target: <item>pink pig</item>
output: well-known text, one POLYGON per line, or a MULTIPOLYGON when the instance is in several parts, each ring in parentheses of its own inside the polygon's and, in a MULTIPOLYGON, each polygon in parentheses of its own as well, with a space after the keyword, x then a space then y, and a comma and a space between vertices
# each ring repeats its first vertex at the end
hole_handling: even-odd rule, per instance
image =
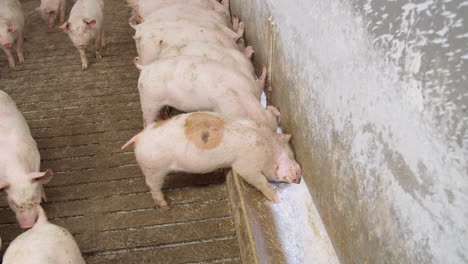
POLYGON ((30 15, 34 12, 39 12, 44 20, 47 24, 49 28, 53 28, 58 17, 60 23, 63 24, 65 20, 65 5, 66 1, 64 0, 41 0, 41 2, 40 6, 33 10, 30 14, 30 15))
POLYGON ((158 118, 158 114, 164 106, 171 106, 181 111, 188 112, 208 110, 231 116, 249 118, 263 122, 274 132, 277 128, 277 119, 281 113, 275 108, 269 105, 266 110, 260 103, 259 99, 262 91, 254 81, 235 69, 206 58, 193 56, 179 56, 172 58, 159 60, 142 68, 138 84, 144 123, 145 126, 154 122, 158 118))
POLYGON ((216 14, 219 18, 223 19, 228 22, 230 21, 229 1, 223 0, 223 3, 220 3, 216 0, 189 0, 191 1, 183 0, 139 0, 138 7, 140 16, 145 20, 156 11, 170 6, 182 4, 188 6, 194 6, 211 11, 216 14))
POLYGON ((145 27, 137 31, 134 37, 136 43, 137 51, 141 59, 141 64, 148 64, 159 58, 163 54, 166 48, 176 46, 181 46, 191 42, 201 42, 215 44, 226 48, 235 49, 239 48, 232 36, 229 36, 222 32, 216 29, 212 29, 199 25, 186 22, 170 22, 172 23, 156 24, 150 28, 145 27))
POLYGON ((20 2, 17 0, 2 0, 0 3, 0 45, 2 49, 7 57, 9 64, 10 69, 15 68, 15 62, 11 50, 16 40, 16 48, 18 59, 20 63, 24 63, 23 47, 24 37, 24 16, 20 2))
POLYGON ((102 60, 101 49, 105 48, 106 44, 105 43, 103 27, 103 12, 104 4, 103 0, 77 0, 70 13, 69 20, 63 24, 60 28, 67 33, 75 46, 79 52, 82 64, 82 69, 84 70, 88 68, 88 61, 86 55, 86 49, 91 43, 94 40, 96 58, 99 63, 102 60))
MULTIPOLYGON (((159 54, 156 57, 160 59, 169 58, 180 56, 196 56, 203 57, 217 61, 234 68, 241 72, 246 76, 252 79, 255 79, 254 67, 249 59, 236 49, 226 48, 216 44, 196 41, 190 41, 190 42, 174 46, 169 46, 161 45, 163 49, 161 49, 159 54)), ((144 55, 152 55, 142 52, 141 57, 137 57, 135 61, 137 68, 148 64, 155 59, 144 55)), ((264 83, 266 75, 266 67, 259 81, 264 83)))
POLYGON ((46 198, 42 185, 50 181, 52 177, 52 173, 49 169, 45 172, 39 172, 40 164, 40 155, 36 143, 32 137, 28 126, 25 119, 16 107, 16 105, 9 95, 0 90, 0 189, 8 194, 8 201, 11 208, 15 213, 21 228, 29 228, 33 226, 37 216, 36 212, 32 205, 41 203, 41 197, 45 202, 46 198))
POLYGON ((233 119, 211 112, 198 112, 178 115, 168 120, 160 121, 151 126, 147 127, 124 145, 122 149, 133 143, 135 148, 136 159, 146 179, 146 183, 151 191, 154 202, 161 207, 168 206, 161 190, 165 176, 170 172, 181 171, 191 173, 208 173, 220 168, 226 168, 230 167, 248 182, 262 192, 269 200, 279 202, 276 192, 267 180, 291 183, 300 183, 301 170, 296 161, 288 143, 291 135, 278 134, 252 120, 244 119, 233 119))
POLYGON ((185 4, 179 4, 175 5, 172 5, 155 11, 149 16, 144 19, 144 22, 151 20, 170 21, 175 21, 186 18, 188 17, 192 19, 205 20, 227 26, 232 28, 232 23, 231 19, 220 16, 215 12, 194 6, 189 5, 185 4))
POLYGON ((48 222, 45 213, 40 205, 36 205, 34 208, 38 215, 38 219, 33 228, 21 234, 10 244, 3 257, 3 263, 6 264, 32 263, 53 264, 86 264, 80 252, 79 248, 72 235, 66 229, 48 222))

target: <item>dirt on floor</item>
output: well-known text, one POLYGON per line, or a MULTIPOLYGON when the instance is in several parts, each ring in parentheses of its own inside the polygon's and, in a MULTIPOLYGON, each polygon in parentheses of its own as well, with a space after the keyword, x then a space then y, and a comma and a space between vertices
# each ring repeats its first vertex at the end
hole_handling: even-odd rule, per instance
MULTIPOLYGON (((132 151, 121 151, 120 147, 129 139, 143 128, 137 88, 138 72, 132 63, 136 52, 132 37, 133 31, 128 25, 129 10, 124 1, 106 0, 105 5, 105 30, 108 46, 101 63, 97 62, 88 50, 89 68, 85 71, 81 71, 79 55, 66 34, 55 28, 49 30, 38 14, 27 17, 25 51, 26 62, 10 72, 5 56, 0 55, 0 88, 10 94, 27 120, 40 151, 42 160, 41 169, 53 169, 55 178, 45 187, 48 200, 43 206, 51 221, 68 229, 75 237, 87 263, 165 263, 239 263, 239 249, 224 180, 224 172, 205 175, 193 175, 177 174, 167 178, 165 194, 173 207, 170 211, 155 207, 136 162, 132 151)), ((23 231, 18 227, 13 213, 8 207, 4 194, 0 200, 0 235, 3 241, 2 255, 10 242, 23 231)), ((26 13, 38 6, 40 1, 24 0, 22 4, 26 13)), ((68 13, 71 8, 72 1, 68 1, 68 13)))

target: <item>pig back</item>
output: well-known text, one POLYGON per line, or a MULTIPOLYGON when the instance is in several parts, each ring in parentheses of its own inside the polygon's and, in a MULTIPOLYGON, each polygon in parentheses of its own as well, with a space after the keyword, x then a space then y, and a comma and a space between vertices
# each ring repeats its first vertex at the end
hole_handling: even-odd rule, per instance
POLYGON ((103 10, 104 4, 103 0, 80 0, 75 3, 70 13, 69 21, 73 23, 81 22, 83 18, 87 18, 91 20, 96 20, 96 26, 101 27, 103 20, 103 10))
POLYGON ((5 135, 5 133, 10 133, 13 131, 20 134, 30 135, 30 131, 28 126, 24 117, 17 108, 16 104, 10 96, 4 91, 0 90, 0 135, 5 135))
POLYGON ((16 23, 18 28, 21 29, 24 27, 24 23, 25 23, 23 11, 20 2, 17 0, 0 0, 0 22, 5 21, 11 21, 16 23))
POLYGON ((17 237, 10 245, 5 253, 3 260, 3 264, 29 263, 44 264, 61 264, 65 263, 74 264, 85 264, 79 249, 73 237, 66 229, 49 223, 44 224, 38 225, 17 237))
MULTIPOLYGON (((177 4, 162 8, 151 13, 146 14, 146 16, 141 15, 145 21, 156 20, 164 21, 175 20, 186 18, 194 20, 196 19, 200 20, 201 19, 230 26, 230 19, 226 17, 221 16, 212 10, 208 10, 197 7, 184 4, 177 4)), ((140 13, 145 11, 140 7, 140 13)))

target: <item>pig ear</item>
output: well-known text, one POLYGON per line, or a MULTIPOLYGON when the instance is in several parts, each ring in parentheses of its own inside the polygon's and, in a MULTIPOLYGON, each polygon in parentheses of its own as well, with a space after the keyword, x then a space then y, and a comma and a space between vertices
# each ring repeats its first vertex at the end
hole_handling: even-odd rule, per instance
POLYGON ((15 32, 17 29, 17 25, 13 22, 8 22, 8 23, 7 25, 10 32, 15 32))
POLYGON ((288 142, 289 142, 291 138, 291 134, 276 134, 279 136, 280 140, 281 140, 287 143, 288 142))
POLYGON ((70 30, 70 22, 65 22, 61 27, 60 25, 60 29, 61 29, 65 32, 69 32, 70 30))
POLYGON ((29 174, 32 180, 35 181, 42 183, 40 184, 45 184, 49 182, 52 178, 53 174, 51 170, 47 170, 46 172, 36 172, 29 174))
POLYGON ((90 27, 94 26, 96 24, 96 20, 92 20, 85 18, 84 17, 83 22, 84 22, 90 27))
POLYGON ((0 192, 2 192, 6 190, 9 186, 9 185, 6 181, 2 180, 0 180, 0 192))

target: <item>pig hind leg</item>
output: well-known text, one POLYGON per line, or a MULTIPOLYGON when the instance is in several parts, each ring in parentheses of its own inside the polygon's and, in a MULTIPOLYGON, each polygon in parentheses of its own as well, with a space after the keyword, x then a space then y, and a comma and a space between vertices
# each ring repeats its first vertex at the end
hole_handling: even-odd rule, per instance
POLYGON ((255 51, 254 50, 252 46, 247 46, 244 51, 244 55, 249 59, 251 59, 255 51))
POLYGON ((142 102, 143 119, 144 123, 144 127, 145 127, 158 120, 161 120, 162 118, 161 114, 160 113, 164 106, 157 103, 151 104, 147 106, 144 106, 142 102))
POLYGON ((258 169, 253 167, 250 161, 240 162, 234 164, 232 168, 246 181, 264 194, 267 199, 273 202, 279 202, 278 196, 276 192, 263 174, 258 169))
POLYGON ((101 47, 103 50, 106 49, 107 45, 104 34, 104 29, 101 29, 100 33, 101 43, 101 47))
POLYGON ((141 166, 143 174, 145 175, 145 179, 146 183, 150 190, 152 195, 152 197, 156 205, 160 206, 162 208, 169 208, 169 206, 166 200, 165 199, 161 189, 164 182, 164 178, 168 173, 168 171, 159 169, 151 168, 145 168, 141 166))
POLYGON ((99 32, 96 37, 95 40, 95 53, 97 61, 100 62, 102 61, 101 46, 101 33, 99 32))

